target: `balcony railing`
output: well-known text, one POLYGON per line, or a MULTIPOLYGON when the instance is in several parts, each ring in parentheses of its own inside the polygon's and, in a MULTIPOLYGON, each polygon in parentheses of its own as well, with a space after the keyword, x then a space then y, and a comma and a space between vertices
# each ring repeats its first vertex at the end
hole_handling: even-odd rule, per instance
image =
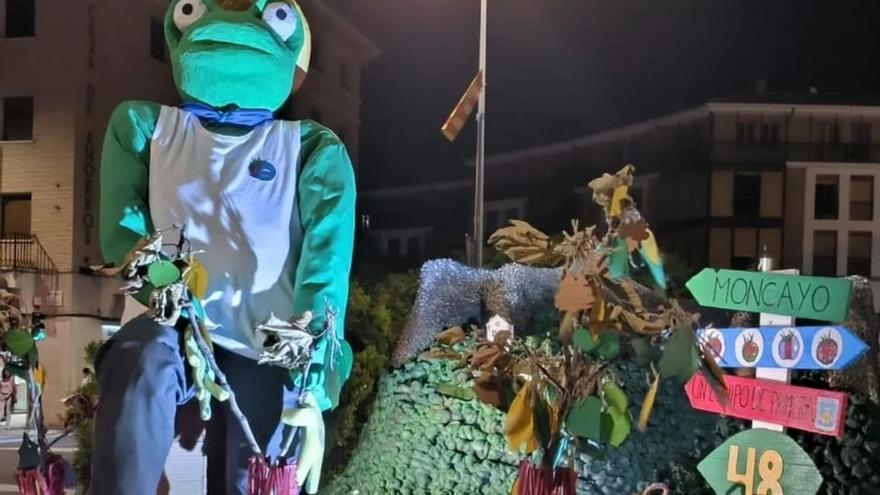
POLYGON ((714 161, 718 162, 778 164, 788 161, 826 162, 880 162, 880 146, 867 144, 840 143, 836 144, 812 143, 780 143, 772 145, 762 145, 758 143, 751 145, 740 144, 733 142, 714 142, 712 156, 714 161))
POLYGON ((44 273, 57 273, 57 268, 36 236, 31 234, 7 234, 0 237, 0 270, 17 270, 44 273))

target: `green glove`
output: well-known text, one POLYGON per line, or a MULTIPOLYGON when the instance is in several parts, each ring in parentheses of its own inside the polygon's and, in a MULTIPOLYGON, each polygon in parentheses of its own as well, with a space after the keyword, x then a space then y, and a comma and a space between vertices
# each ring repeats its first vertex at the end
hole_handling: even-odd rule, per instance
POLYGON ((297 471, 296 476, 297 484, 304 487, 306 493, 311 494, 317 493, 319 486, 325 446, 325 431, 322 413, 313 395, 307 392, 303 398, 301 408, 283 410, 282 415, 282 422, 290 426, 303 428, 302 440, 303 444, 297 464, 297 471))
POLYGON ((221 388, 215 381, 216 377, 206 358, 201 351, 196 341, 193 328, 189 326, 185 331, 184 342, 186 359, 191 368, 192 378, 196 393, 196 397, 199 401, 201 418, 206 421, 211 419, 211 401, 212 397, 221 402, 228 400, 230 394, 221 388))

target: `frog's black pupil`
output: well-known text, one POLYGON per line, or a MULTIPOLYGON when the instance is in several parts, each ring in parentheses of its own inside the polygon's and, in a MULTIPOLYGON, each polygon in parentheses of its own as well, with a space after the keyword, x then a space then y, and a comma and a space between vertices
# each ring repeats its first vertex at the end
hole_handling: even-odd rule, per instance
POLYGON ((187 3, 183 5, 182 10, 183 14, 186 15, 190 15, 193 13, 194 9, 193 5, 189 3, 187 3))
POLYGON ((276 14, 278 19, 283 21, 284 20, 287 18, 287 12, 283 9, 278 9, 276 14))

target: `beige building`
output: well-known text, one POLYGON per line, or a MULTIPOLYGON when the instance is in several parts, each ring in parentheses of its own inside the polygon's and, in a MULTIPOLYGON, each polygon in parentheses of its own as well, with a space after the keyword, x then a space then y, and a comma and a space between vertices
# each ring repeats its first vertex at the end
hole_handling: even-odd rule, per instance
MULTIPOLYGON (((875 287, 875 308, 880 306, 880 98, 819 93, 771 93, 759 87, 757 92, 716 99, 698 107, 571 140, 490 156, 486 163, 486 234, 516 218, 524 218, 548 232, 557 232, 567 228, 570 217, 597 224, 600 220, 586 185, 587 180, 631 162, 637 166, 637 177, 631 192, 648 217, 664 251, 675 255, 693 270, 704 266, 753 269, 764 247, 786 267, 799 269, 805 274, 839 276, 858 273, 871 279, 875 287)), ((400 248, 408 243, 433 246, 443 254, 460 248, 470 227, 471 180, 364 191, 364 213, 371 215, 373 250, 379 259, 405 258, 413 250, 400 248), (452 216, 436 211, 436 204, 459 205, 452 216)))
MULTIPOLYGON (((163 19, 169 0, 98 1, 0 0, 0 264, 7 286, 15 286, 22 294, 22 303, 28 313, 36 308, 50 316, 47 325, 48 338, 39 348, 48 373, 47 418, 54 420, 61 411, 59 399, 79 386, 83 361, 82 348, 88 341, 99 339, 116 326, 122 305, 114 280, 93 277, 87 267, 102 263, 98 234, 99 167, 101 145, 109 114, 118 103, 129 98, 178 104, 164 42, 163 19)), ((361 68, 378 55, 378 50, 346 20, 317 0, 301 1, 311 21, 320 63, 296 98, 297 116, 318 116, 339 133, 357 156, 360 105, 359 90, 361 68)))

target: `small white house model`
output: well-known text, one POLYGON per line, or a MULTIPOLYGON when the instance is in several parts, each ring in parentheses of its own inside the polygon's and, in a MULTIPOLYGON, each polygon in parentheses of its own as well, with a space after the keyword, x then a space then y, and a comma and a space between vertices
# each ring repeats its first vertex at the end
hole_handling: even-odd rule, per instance
POLYGON ((511 337, 514 335, 514 326, 502 317, 497 314, 489 319, 486 325, 487 340, 494 341, 499 333, 504 332, 508 332, 511 337))

